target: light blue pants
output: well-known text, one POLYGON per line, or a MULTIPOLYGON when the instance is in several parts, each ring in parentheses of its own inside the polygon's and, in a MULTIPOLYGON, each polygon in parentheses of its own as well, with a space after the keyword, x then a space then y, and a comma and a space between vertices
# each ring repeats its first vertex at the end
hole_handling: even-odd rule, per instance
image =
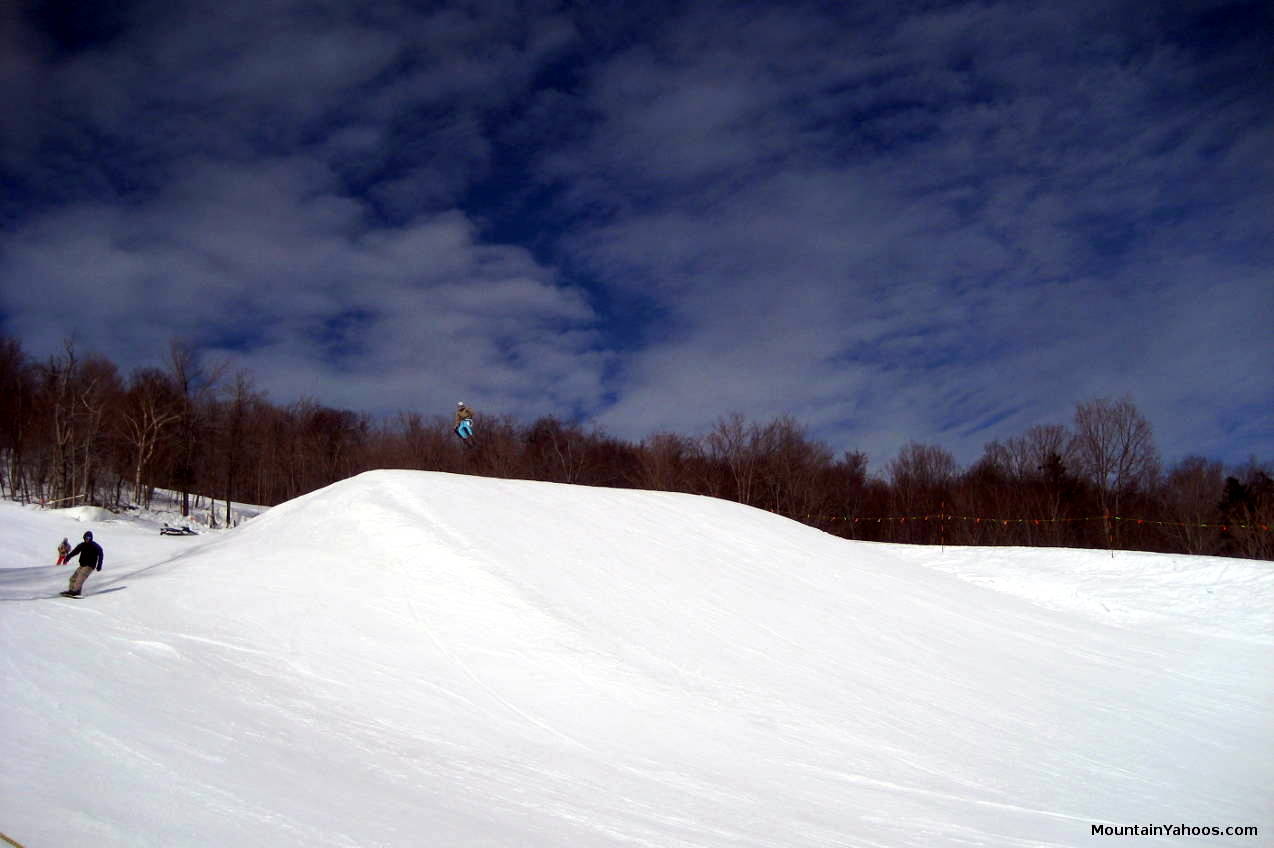
POLYGON ((469 419, 464 419, 456 428, 456 433, 463 439, 469 439, 473 434, 473 430, 472 421, 469 419))

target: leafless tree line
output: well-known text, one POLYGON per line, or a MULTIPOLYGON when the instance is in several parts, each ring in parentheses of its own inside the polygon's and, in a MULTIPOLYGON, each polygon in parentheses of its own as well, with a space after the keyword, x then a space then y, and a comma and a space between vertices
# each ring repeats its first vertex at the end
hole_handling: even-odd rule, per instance
POLYGON ((702 438, 664 431, 635 444, 549 417, 525 425, 505 416, 482 415, 478 447, 468 450, 452 435, 450 417, 404 412, 387 421, 305 400, 279 407, 254 388, 250 375, 204 365, 188 346, 174 341, 165 368, 142 368, 125 377, 103 356, 81 356, 72 344, 46 362, 31 362, 16 340, 0 339, 0 494, 20 501, 62 505, 91 503, 117 509, 148 505, 155 488, 179 490, 186 511, 192 493, 224 503, 227 522, 231 501, 273 505, 375 467, 421 469, 578 484, 677 491, 729 499, 780 514, 842 536, 875 541, 930 544, 1106 547, 1274 559, 1274 468, 1254 460, 1231 470, 1204 457, 1190 457, 1164 470, 1148 423, 1130 399, 1100 398, 1077 404, 1071 423, 1037 426, 1014 438, 988 443, 979 459, 965 469, 943 447, 908 443, 877 477, 868 473, 868 456, 855 450, 837 454, 789 417, 754 424, 738 413, 725 416, 702 438))

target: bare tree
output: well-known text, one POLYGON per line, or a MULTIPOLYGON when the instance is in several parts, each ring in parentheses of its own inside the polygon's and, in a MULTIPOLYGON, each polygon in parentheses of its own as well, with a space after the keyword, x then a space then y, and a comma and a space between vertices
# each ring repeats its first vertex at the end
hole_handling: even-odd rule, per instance
POLYGON ((182 516, 190 515, 189 495, 197 477, 198 447, 200 425, 199 408, 218 383, 227 367, 223 362, 209 370, 200 361, 193 346, 188 341, 173 339, 170 343, 170 361, 171 377, 181 399, 174 473, 174 481, 182 494, 182 516))
MULTIPOLYGON (((1007 517, 1027 514, 1021 499, 1029 478, 1012 449, 1014 440, 1010 439, 1008 444, 993 441, 985 445, 983 456, 961 475, 957 485, 953 487, 949 510, 954 514, 984 517, 1007 517)), ((993 544, 1018 542, 1029 544, 1032 527, 1024 527, 1017 522, 1007 525, 1000 521, 963 521, 953 526, 946 539, 964 544, 993 544)))
POLYGON ((224 483, 225 523, 228 528, 232 522, 232 502, 238 493, 242 467, 251 460, 243 455, 249 427, 249 416, 253 405, 260 402, 260 397, 254 392, 251 375, 241 370, 235 376, 234 383, 225 399, 222 431, 221 435, 222 473, 224 483))
POLYGON ((56 483, 52 493, 54 501, 72 500, 76 497, 72 491, 74 483, 75 400, 74 395, 74 382, 80 368, 73 341, 69 339, 64 342, 64 356, 60 358, 51 358, 44 368, 44 390, 51 413, 54 453, 53 462, 56 469, 56 483))
POLYGON ((685 488, 690 482, 687 478, 687 465, 699 452, 697 444, 687 437, 673 433, 657 433, 642 442, 638 453, 639 469, 636 484, 641 488, 653 490, 674 491, 685 488))
POLYGON ((519 479, 525 476, 526 462, 522 429, 510 416, 483 416, 481 423, 481 429, 477 436, 481 440, 478 450, 467 449, 459 444, 460 440, 452 437, 453 451, 458 454, 461 469, 487 476, 511 479, 519 479))
POLYGON ((539 419, 527 430, 524 441, 527 463, 535 478, 555 482, 576 483, 581 480, 587 461, 587 442, 578 426, 564 424, 552 416, 539 419))
POLYGON ((830 449, 808 438, 802 426, 791 416, 783 416, 756 430, 750 451, 757 461, 758 496, 762 499, 759 505, 788 517, 798 518, 810 515, 813 511, 814 504, 823 499, 815 485, 819 472, 832 466, 833 455, 830 449))
POLYGON ((1028 544, 1060 544, 1067 537, 1062 523, 1068 516, 1067 508, 1074 500, 1076 493, 1074 470, 1078 464, 1073 452, 1074 437, 1065 425, 1034 425, 1021 436, 1008 439, 1005 446, 1007 477, 1006 484, 1016 508, 1023 515, 1041 519, 1041 524, 1026 524, 1024 542, 1028 544))
POLYGON ((1105 520, 1108 538, 1116 542, 1115 528, 1110 519, 1118 516, 1121 501, 1138 490, 1150 487, 1159 475, 1160 462, 1151 426, 1138 410, 1130 398, 1115 400, 1101 398, 1077 405, 1074 422, 1073 452, 1087 478, 1095 488, 1105 520))
POLYGON ((711 459, 728 467, 734 486, 734 499, 741 503, 752 503, 757 464, 755 445, 757 436, 755 427, 747 427, 742 414, 735 412, 718 420, 714 429, 706 438, 706 446, 711 459))
POLYGON ((1060 461, 1064 465, 1072 464, 1071 448, 1073 437, 1064 425, 1038 425, 1029 428, 1023 436, 1011 438, 1006 443, 1008 461, 1007 467, 1012 476, 1022 480, 1035 478, 1046 473, 1049 466, 1060 461))
MULTIPOLYGON (((959 471, 958 464, 949 452, 938 446, 911 442, 904 446, 897 457, 888 464, 888 473, 896 500, 896 508, 908 518, 940 513, 950 496, 950 489, 959 471)), ((904 541, 923 542, 935 541, 930 530, 905 527, 899 534, 904 541)))
POLYGON ((1213 531, 1204 526, 1215 522, 1224 486, 1222 463, 1191 455, 1178 463, 1168 474, 1165 486, 1165 496, 1176 537, 1186 553, 1201 554, 1209 551, 1213 531))
POLYGON ((864 504, 867 481, 868 456, 864 452, 845 450, 840 458, 818 470, 815 496, 819 499, 814 511, 824 516, 816 524, 821 529, 848 537, 855 535, 855 519, 861 514, 864 504))
POLYGON ((122 389, 116 365, 102 356, 93 355, 82 365, 77 400, 77 408, 79 415, 78 438, 80 482, 78 489, 91 499, 96 500, 99 467, 105 465, 103 460, 104 422, 108 409, 118 405, 122 389))
POLYGON ((1274 496, 1274 463, 1259 464, 1253 459, 1226 479, 1220 510, 1226 525, 1227 541, 1222 552, 1257 559, 1274 559, 1274 496))
POLYGON ((7 483, 10 498, 25 500, 27 493, 27 475, 25 465, 25 451, 30 429, 35 419, 33 413, 35 389, 32 372, 20 344, 16 339, 0 339, 0 456, 4 460, 0 465, 0 483, 7 483))
POLYGON ((150 486, 143 487, 146 472, 165 434, 180 418, 180 402, 172 385, 165 374, 155 369, 139 369, 131 375, 120 417, 121 426, 133 457, 133 496, 136 503, 148 506, 150 486))
POLYGON ((897 457, 888 464, 888 474, 893 485, 903 493, 920 492, 948 486, 957 474, 958 466, 953 456, 942 447, 911 442, 904 446, 897 457))

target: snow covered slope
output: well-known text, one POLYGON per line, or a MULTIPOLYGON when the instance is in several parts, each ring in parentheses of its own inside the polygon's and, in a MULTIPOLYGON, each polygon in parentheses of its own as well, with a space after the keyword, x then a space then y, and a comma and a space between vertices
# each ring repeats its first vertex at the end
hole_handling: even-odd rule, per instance
POLYGON ((943 846, 1109 845, 1092 825, 1260 826, 1261 837, 1189 836, 1145 840, 1152 845, 1259 845, 1274 832, 1274 572, 1268 563, 1116 555, 1107 552, 914 548, 846 542, 785 519, 715 499, 415 472, 370 472, 275 508, 234 531, 189 538, 162 537, 124 522, 91 522, 3 505, 0 532, 17 565, 35 566, 62 536, 93 528, 108 557, 83 600, 52 599, 70 570, 52 567, 0 569, 1 699, 0 830, 30 848, 50 846, 943 846), (1183 568, 1210 580, 1181 579, 1183 568))

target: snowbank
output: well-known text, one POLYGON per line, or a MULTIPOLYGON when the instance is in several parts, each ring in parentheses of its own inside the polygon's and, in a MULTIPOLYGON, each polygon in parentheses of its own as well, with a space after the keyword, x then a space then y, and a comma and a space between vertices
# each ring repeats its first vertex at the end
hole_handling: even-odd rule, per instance
MULTIPOLYGON (((846 542, 773 515, 708 498, 410 472, 373 472, 281 505, 235 530, 180 539, 114 521, 93 528, 107 551, 107 570, 91 578, 85 600, 21 600, 60 589, 66 568, 0 569, 0 638, 5 642, 0 817, 5 833, 30 846, 261 845, 774 846, 1103 845, 1092 824, 1273 825, 1266 789, 1274 775, 1272 652, 1256 635, 1272 631, 1270 584, 1245 567, 1137 557, 1122 571, 1097 562, 1104 552, 920 549, 846 542), (1122 605, 1104 619, 1075 592, 1122 605), (1253 604, 1232 606, 1231 583, 1253 596, 1253 604), (1173 599, 1188 613, 1147 617, 1173 599)), ((53 514, 1 508, 0 530, 15 547, 42 550, 65 533, 53 514)), ((1228 845, 1233 840, 1187 837, 1155 844, 1228 845)))
POLYGON ((92 506, 79 506, 55 510, 59 514, 74 521, 83 522, 103 522, 112 519, 112 513, 104 508, 92 506))

